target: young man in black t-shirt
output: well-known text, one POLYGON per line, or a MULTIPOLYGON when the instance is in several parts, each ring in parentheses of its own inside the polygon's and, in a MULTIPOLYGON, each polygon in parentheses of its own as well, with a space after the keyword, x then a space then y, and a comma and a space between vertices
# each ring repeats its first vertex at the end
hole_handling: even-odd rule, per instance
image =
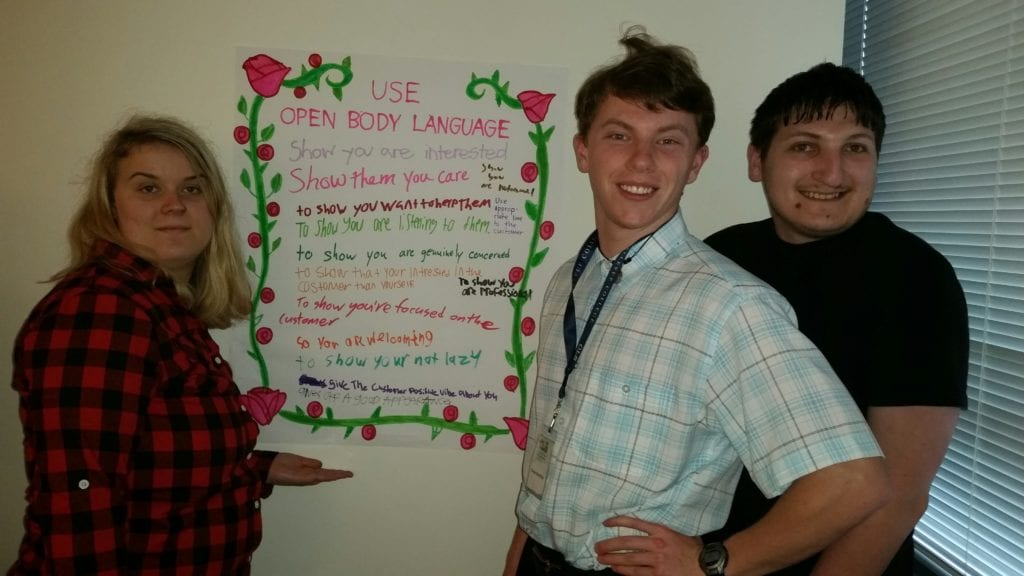
MULTIPOLYGON (((966 406, 968 339, 965 298, 953 270, 945 258, 922 240, 897 226, 882 214, 867 212, 876 185, 876 171, 885 125, 883 107, 869 84, 854 71, 825 62, 788 79, 771 92, 757 110, 751 126, 748 165, 750 180, 762 183, 771 217, 762 221, 732 226, 709 237, 706 242, 779 290, 796 309, 801 330, 821 349, 864 413, 886 456, 886 464, 894 495, 888 503, 814 558, 778 574, 808 574, 817 566, 817 574, 911 576, 913 568, 912 530, 926 508, 929 487, 949 445, 960 409, 966 406)), ((758 520, 772 505, 744 472, 724 535, 733 533, 758 520)))

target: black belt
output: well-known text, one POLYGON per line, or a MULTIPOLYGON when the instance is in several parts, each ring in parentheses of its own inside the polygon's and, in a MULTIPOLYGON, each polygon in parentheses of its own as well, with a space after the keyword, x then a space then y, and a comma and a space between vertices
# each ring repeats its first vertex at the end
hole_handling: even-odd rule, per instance
POLYGON ((566 561, 564 555, 557 551, 539 544, 531 537, 526 541, 519 563, 516 576, 569 576, 602 575, 615 575, 610 568, 597 571, 578 569, 566 561))

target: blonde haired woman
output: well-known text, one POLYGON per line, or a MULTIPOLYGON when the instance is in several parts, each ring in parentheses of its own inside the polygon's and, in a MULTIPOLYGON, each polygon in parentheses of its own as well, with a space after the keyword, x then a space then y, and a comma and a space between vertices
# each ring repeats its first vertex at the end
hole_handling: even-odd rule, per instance
POLYGON ((224 328, 247 314, 250 303, 231 206, 221 171, 205 140, 178 120, 161 117, 134 117, 110 135, 95 158, 86 196, 70 227, 71 263, 53 278, 57 285, 35 306, 15 341, 13 386, 19 394, 28 481, 25 533, 12 574, 248 574, 250 557, 262 537, 259 503, 274 484, 309 485, 352 476, 350 472, 323 468, 319 461, 292 454, 255 451, 258 427, 244 410, 230 370, 207 328, 224 328))

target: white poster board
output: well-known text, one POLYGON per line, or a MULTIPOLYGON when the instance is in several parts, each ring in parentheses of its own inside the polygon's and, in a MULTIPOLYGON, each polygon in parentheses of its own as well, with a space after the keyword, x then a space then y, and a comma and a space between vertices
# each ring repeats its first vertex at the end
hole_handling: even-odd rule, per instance
POLYGON ((553 252, 551 243, 565 210, 565 193, 550 186, 562 178, 572 128, 551 122, 568 116, 567 71, 559 68, 436 61, 377 56, 246 48, 238 51, 234 172, 228 175, 254 293, 252 313, 231 360, 247 409, 264 428, 262 441, 421 446, 484 450, 515 450, 525 443, 527 407, 532 388, 540 298, 551 275, 568 254, 553 252))

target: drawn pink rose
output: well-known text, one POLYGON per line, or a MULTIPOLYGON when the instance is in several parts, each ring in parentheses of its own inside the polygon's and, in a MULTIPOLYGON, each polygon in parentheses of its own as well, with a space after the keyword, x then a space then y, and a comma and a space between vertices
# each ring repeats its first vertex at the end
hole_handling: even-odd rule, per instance
POLYGON ((323 414, 324 410, 323 405, 318 401, 313 400, 307 406, 306 411, 309 416, 314 419, 318 418, 323 414))
POLYGON ((264 54, 258 54, 247 59, 242 66, 246 73, 249 84, 257 94, 266 98, 274 97, 278 92, 286 76, 291 69, 280 62, 264 54))
POLYGON ((518 388, 520 381, 517 375, 509 375, 504 378, 503 384, 504 388, 510 392, 514 392, 518 388))
POLYGON ((265 387, 254 387, 245 394, 240 396, 240 402, 256 423, 262 426, 268 425, 276 414, 280 411, 286 400, 286 394, 282 391, 270 389, 265 387))
POLYGON ((260 292, 260 299, 263 303, 268 304, 272 302, 275 298, 275 293, 273 289, 269 287, 264 287, 260 292))
POLYGON ((257 232, 250 232, 247 237, 247 241, 248 245, 252 248, 257 248, 261 246, 262 242, 262 236, 257 232))
POLYGON ((258 343, 262 345, 265 345, 272 341, 273 337, 273 332, 270 328, 266 327, 262 327, 256 330, 255 337, 258 343))
POLYGON ((540 227, 539 233, 540 237, 544 240, 548 240, 553 236, 555 228, 553 223, 549 220, 543 222, 540 227))
POLYGON ((460 444, 463 449, 468 450, 473 449, 476 445, 476 437, 471 433, 464 433, 460 439, 460 444))
POLYGON ((235 127, 233 134, 235 140, 238 144, 242 145, 246 144, 249 140, 251 135, 249 128, 245 126, 240 125, 235 127))
POLYGON ((457 420, 459 412, 458 407, 454 405, 449 405, 444 408, 443 413, 443 417, 445 421, 450 422, 457 420))
POLYGON ((316 53, 311 53, 308 58, 309 65, 313 68, 317 68, 321 66, 322 62, 322 58, 320 54, 316 53))
POLYGON ((303 87, 299 86, 294 89, 294 96, 298 99, 303 99, 306 95, 306 89, 303 87))
POLYGON ((525 317, 521 323, 521 327, 522 333, 526 336, 532 335, 536 328, 536 324, 535 320, 531 317, 525 317))
POLYGON ((517 417, 504 417, 503 419, 508 427, 513 437, 513 441, 518 449, 525 450, 528 435, 529 421, 525 419, 517 417))
POLYGON ((523 278, 524 274, 524 268, 516 266, 509 270, 508 277, 509 281, 514 284, 519 282, 523 278))
POLYGON ((257 155, 260 160, 267 161, 271 160, 274 156, 274 148, 269 144, 261 144, 257 149, 257 155))
POLYGON ((528 183, 534 182, 538 176, 539 172, 538 165, 534 162, 525 162, 521 168, 521 176, 522 180, 528 183))
POLYGON ((266 207, 266 211, 269 216, 274 217, 278 216, 280 213, 280 205, 276 202, 269 202, 266 207))
POLYGON ((361 427, 361 435, 363 439, 367 441, 371 441, 375 438, 376 434, 376 428, 373 424, 368 424, 361 427))
POLYGON ((517 97, 529 121, 533 123, 538 123, 544 120, 547 114, 551 100, 555 97, 555 94, 546 94, 532 90, 529 90, 518 93, 517 97))

